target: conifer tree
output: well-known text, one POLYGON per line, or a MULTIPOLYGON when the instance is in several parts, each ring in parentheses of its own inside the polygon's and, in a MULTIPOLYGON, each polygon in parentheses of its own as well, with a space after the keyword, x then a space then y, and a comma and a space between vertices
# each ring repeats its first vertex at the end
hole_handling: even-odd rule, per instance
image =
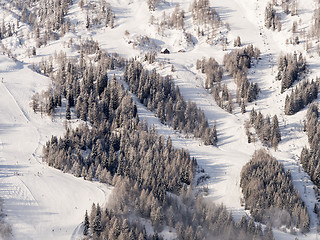
POLYGON ((84 222, 83 234, 86 236, 89 234, 89 225, 90 227, 88 213, 86 210, 84 222))

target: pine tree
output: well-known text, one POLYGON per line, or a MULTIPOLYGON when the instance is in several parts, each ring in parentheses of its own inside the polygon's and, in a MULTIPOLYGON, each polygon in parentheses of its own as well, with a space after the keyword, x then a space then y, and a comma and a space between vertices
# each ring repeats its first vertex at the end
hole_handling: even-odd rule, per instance
POLYGON ((88 15, 86 17, 86 28, 89 29, 90 27, 90 19, 88 15))
POLYGON ((238 37, 234 40, 234 47, 241 47, 241 41, 240 36, 236 36, 238 37))
POLYGON ((282 141, 281 140, 281 134, 280 132, 278 119, 277 115, 274 115, 272 121, 272 136, 275 136, 278 142, 282 141))
POLYGON ((90 224, 89 223, 89 219, 87 211, 86 210, 84 222, 83 234, 86 236, 89 234, 89 228, 90 224))
POLYGON ((244 101, 241 101, 241 112, 243 115, 246 111, 246 107, 244 101))
POLYGON ((93 222, 93 233, 96 233, 99 237, 101 232, 102 231, 101 220, 101 210, 99 204, 97 204, 96 211, 96 215, 93 222))
POLYGON ((71 118, 70 106, 71 105, 67 104, 66 111, 66 116, 65 116, 67 120, 70 120, 71 118))
POLYGON ((104 76, 99 76, 96 82, 96 84, 97 94, 100 95, 102 94, 105 88, 106 87, 107 87, 108 78, 107 74, 102 75, 104 76))

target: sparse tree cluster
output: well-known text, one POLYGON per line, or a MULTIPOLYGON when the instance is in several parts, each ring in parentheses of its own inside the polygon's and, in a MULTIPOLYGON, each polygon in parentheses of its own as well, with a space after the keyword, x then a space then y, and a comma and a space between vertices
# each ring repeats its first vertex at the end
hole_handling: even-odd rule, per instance
POLYGON ((147 37, 149 36, 143 35, 137 35, 132 43, 132 45, 134 48, 138 48, 144 51, 155 51, 153 52, 159 51, 159 47, 152 38, 147 37))
POLYGON ((114 12, 113 12, 110 4, 104 0, 96 1, 87 1, 87 5, 86 3, 85 5, 83 0, 81 0, 80 2, 79 0, 79 5, 83 11, 87 12, 85 23, 85 27, 88 29, 94 26, 102 26, 107 27, 114 28, 114 22, 115 16, 114 12))
POLYGON ((240 103, 245 102, 245 103, 254 101, 257 97, 259 90, 257 83, 250 83, 247 77, 247 73, 249 68, 251 68, 251 63, 253 58, 258 59, 261 51, 257 48, 253 48, 252 44, 247 46, 241 49, 234 50, 231 54, 226 54, 223 61, 225 68, 232 76, 237 86, 237 93, 236 100, 237 98, 237 103, 242 104, 240 103))
MULTIPOLYGON (((275 8, 276 7, 278 6, 278 1, 269 1, 265 10, 265 26, 269 29, 281 31, 282 28, 281 17, 280 13, 277 12, 275 8)), ((297 15, 298 9, 298 5, 296 0, 291 0, 293 1, 287 0, 282 0, 281 3, 282 11, 286 14, 290 14, 291 12, 291 16, 293 16, 297 15)), ((295 33, 295 31, 292 32, 295 33)), ((293 43, 298 43, 296 42, 295 42, 293 43)))
POLYGON ((157 54, 156 52, 149 52, 145 54, 144 57, 144 61, 146 61, 150 64, 154 63, 156 58, 157 54))
POLYGON ((45 113, 51 116, 54 114, 54 111, 57 106, 61 106, 61 96, 57 95, 50 94, 50 92, 48 91, 44 91, 40 93, 42 94, 36 93, 32 96, 32 101, 31 99, 30 105, 35 113, 40 112, 41 115, 45 113))
POLYGON ((318 97, 319 80, 317 77, 316 81, 312 80, 310 81, 312 82, 306 81, 304 81, 297 86, 293 92, 289 95, 287 95, 285 102, 285 114, 288 115, 292 115, 296 113, 302 109, 318 97))
POLYGON ((194 0, 194 1, 191 6, 192 17, 195 24, 198 25, 207 25, 216 28, 220 26, 221 22, 221 20, 218 14, 214 8, 210 7, 210 1, 208 0, 194 0))
POLYGON ((281 0, 281 5, 282 9, 285 14, 291 14, 291 16, 293 16, 297 15, 298 9, 298 5, 297 0, 281 0))
POLYGON ((33 35, 36 41, 37 48, 42 45, 46 45, 49 40, 53 40, 57 39, 64 34, 70 30, 71 24, 69 20, 64 17, 68 14, 68 9, 72 2, 71 0, 63 0, 59 1, 55 0, 35 0, 37 1, 29 0, 25 1, 13 0, 10 5, 14 7, 20 12, 19 20, 23 22, 29 24, 33 29, 33 35))
MULTIPOLYGON (((198 30, 197 28, 199 38, 200 37, 206 35, 207 41, 207 43, 211 44, 215 42, 214 40, 217 34, 219 34, 219 33, 218 29, 222 26, 222 22, 220 17, 219 15, 213 7, 210 7, 210 1, 208 0, 194 0, 190 7, 192 16, 193 22, 194 25, 198 26, 198 30)), ((220 40, 222 44, 225 44, 226 38, 221 38, 220 40)))
POLYGON ((273 7, 273 6, 272 2, 269 2, 265 10, 265 25, 268 29, 272 29, 273 31, 276 29, 278 29, 278 31, 281 31, 281 21, 280 16, 273 7))
POLYGON ((245 201, 245 208, 250 210, 250 212, 256 221, 264 223, 270 222, 274 227, 298 228, 303 233, 309 232, 310 219, 306 207, 300 197, 298 192, 294 187, 292 183, 291 175, 289 171, 285 172, 282 164, 278 162, 275 158, 268 154, 265 150, 261 149, 254 153, 249 163, 244 166, 241 172, 241 186, 245 201))
POLYGON ((230 113, 234 112, 233 111, 234 105, 232 95, 228 90, 227 85, 221 85, 220 83, 216 83, 213 88, 213 92, 212 93, 216 102, 217 102, 218 106, 224 109, 230 113))
POLYGON ((81 53, 79 54, 86 55, 97 54, 98 56, 97 55, 98 59, 101 53, 101 49, 99 44, 98 41, 94 41, 91 37, 91 39, 85 38, 87 39, 82 40, 81 39, 79 43, 74 42, 71 37, 68 43, 68 47, 74 46, 72 47, 79 52, 81 53))
POLYGON ((214 58, 210 58, 207 60, 206 58, 202 58, 202 60, 198 59, 196 63, 196 68, 197 70, 201 70, 201 73, 205 73, 206 75, 205 88, 208 89, 212 88, 214 83, 221 82, 223 74, 223 69, 214 58))
POLYGON ((309 175, 312 181, 320 188, 320 156, 319 152, 320 146, 319 147, 320 139, 320 125, 318 120, 319 114, 318 108, 318 104, 310 104, 307 114, 307 120, 304 127, 307 132, 309 145, 309 150, 306 146, 302 149, 300 157, 300 161, 304 169, 309 175))
MULTIPOLYGON (((250 114, 250 121, 249 121, 251 125, 255 130, 257 135, 262 143, 268 146, 272 147, 276 149, 278 145, 278 144, 281 140, 281 137, 277 115, 274 115, 271 122, 270 116, 268 114, 265 118, 263 115, 260 111, 256 112, 253 108, 250 114)), ((249 143, 252 142, 251 136, 252 137, 253 137, 247 128, 248 141, 249 143)))
POLYGON ((128 83, 130 91, 138 97, 140 102, 147 106, 149 110, 156 112, 157 116, 163 123, 167 123, 175 129, 188 133, 192 133, 194 136, 202 139, 206 145, 215 145, 217 141, 217 137, 215 128, 210 128, 203 111, 198 108, 195 103, 189 101, 186 102, 180 92, 179 88, 175 86, 171 77, 172 76, 161 77, 155 70, 149 71, 145 70, 140 62, 132 60, 130 60, 126 66, 124 74, 124 80, 128 83))
POLYGON ((282 93, 287 89, 291 87, 294 82, 298 80, 299 76, 304 72, 306 71, 306 60, 302 55, 302 53, 300 53, 298 58, 298 56, 296 52, 293 54, 289 54, 280 56, 278 62, 278 73, 276 79, 281 81, 281 93, 282 93))
POLYGON ((185 22, 184 24, 185 13, 184 10, 181 10, 179 4, 177 4, 173 12, 169 15, 167 16, 163 11, 162 19, 160 22, 159 27, 162 28, 166 27, 170 29, 174 28, 177 29, 184 29, 185 22))
POLYGON ((156 8, 160 2, 160 0, 147 0, 147 3, 150 11, 155 11, 156 8))

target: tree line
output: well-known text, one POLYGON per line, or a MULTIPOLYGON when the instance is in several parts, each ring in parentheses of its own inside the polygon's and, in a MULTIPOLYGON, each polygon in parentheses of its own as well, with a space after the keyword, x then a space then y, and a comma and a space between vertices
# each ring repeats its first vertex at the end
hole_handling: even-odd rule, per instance
POLYGON ((83 12, 84 10, 86 13, 85 28, 90 29, 95 26, 102 27, 107 27, 114 28, 114 24, 115 14, 112 10, 110 3, 109 3, 104 0, 97 1, 95 2, 81 0, 77 3, 83 12))
POLYGON ((286 96, 285 105, 285 114, 288 115, 292 115, 296 113, 302 109, 318 97, 319 80, 317 77, 316 80, 306 81, 301 82, 298 86, 296 86, 295 90, 291 92, 291 94, 286 96))
POLYGON ((307 133, 308 138, 309 148, 305 147, 301 150, 300 161, 304 169, 309 175, 314 184, 320 187, 320 154, 319 150, 320 130, 320 125, 318 120, 319 114, 318 108, 318 104, 311 104, 308 109, 305 122, 304 129, 307 133))
MULTIPOLYGON (((223 64, 227 72, 231 74, 237 86, 236 95, 236 102, 241 106, 241 112, 244 113, 246 104, 255 100, 260 90, 257 83, 250 83, 247 77, 248 68, 251 68, 253 58, 258 60, 260 53, 259 49, 253 47, 253 45, 249 45, 241 49, 236 49, 231 53, 224 56, 223 64)), ((228 90, 227 86, 221 84, 223 73, 223 69, 214 58, 211 57, 207 60, 206 58, 198 59, 196 63, 196 69, 206 74, 205 87, 207 89, 211 89, 214 97, 218 105, 230 113, 232 113, 234 107, 232 94, 228 90)), ((235 41, 236 46, 241 46, 241 41, 239 35, 235 41)))

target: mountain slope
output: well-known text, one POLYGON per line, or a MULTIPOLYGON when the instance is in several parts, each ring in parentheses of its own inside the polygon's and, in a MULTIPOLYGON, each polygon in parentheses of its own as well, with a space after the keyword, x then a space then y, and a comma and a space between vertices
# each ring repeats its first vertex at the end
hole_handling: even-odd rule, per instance
POLYGON ((2 81, 0 85, 0 94, 1 98, 0 109, 1 148, 0 153, 0 174, 1 196, 4 200, 4 212, 7 216, 6 221, 11 224, 13 229, 14 239, 70 239, 76 226, 82 221, 85 210, 90 208, 93 202, 104 204, 110 191, 107 186, 82 180, 49 167, 41 161, 42 144, 51 137, 51 134, 63 133, 64 129, 62 120, 52 121, 45 115, 42 119, 39 114, 34 114, 29 106, 30 98, 34 92, 46 88, 49 83, 47 79, 31 71, 27 65, 14 62, 1 54, 1 65, 0 69, 2 81))
MULTIPOLYGON (((229 41, 227 51, 223 51, 221 44, 208 44, 205 37, 198 37, 190 15, 186 13, 186 31, 192 35, 193 44, 185 43, 185 31, 174 29, 165 30, 163 34, 153 25, 148 22, 152 15, 157 19, 161 19, 164 10, 168 16, 173 11, 177 3, 187 12, 192 1, 161 2, 155 12, 150 12, 145 1, 138 0, 128 1, 109 1, 116 16, 115 28, 85 28, 86 13, 79 8, 77 0, 71 6, 68 17, 73 22, 78 22, 73 32, 68 33, 62 38, 38 49, 36 57, 28 58, 25 53, 25 48, 35 45, 32 40, 25 42, 25 46, 16 46, 17 39, 13 37, 2 40, 3 44, 27 64, 15 63, 2 55, 0 76, 5 80, 0 86, 2 100, 0 104, 2 132, 0 136, 1 146, 0 156, 4 167, 1 170, 6 212, 9 222, 13 224, 14 234, 18 239, 25 235, 32 239, 47 235, 61 239, 69 238, 73 230, 82 220, 83 214, 93 201, 104 203, 108 190, 105 186, 80 180, 52 169, 41 163, 41 145, 52 135, 63 135, 63 120, 57 119, 52 122, 48 117, 40 118, 39 114, 34 114, 29 105, 31 97, 34 92, 46 89, 50 81, 28 69, 29 64, 40 62, 42 57, 47 57, 60 50, 66 51, 70 56, 78 56, 77 52, 65 46, 71 37, 76 43, 88 37, 98 41, 103 49, 111 53, 117 53, 126 58, 137 57, 142 60, 144 54, 151 49, 157 51, 165 46, 171 51, 171 55, 158 54, 156 63, 145 66, 150 69, 155 68, 163 75, 170 74, 186 99, 195 102, 204 112, 211 126, 216 121, 219 141, 217 147, 205 146, 198 139, 188 138, 163 125, 150 112, 138 103, 140 118, 146 118, 150 125, 155 124, 160 134, 171 137, 176 147, 187 148, 211 178, 203 184, 209 188, 208 198, 217 203, 224 203, 238 220, 246 212, 240 203, 241 191, 239 185, 241 168, 250 158, 255 149, 262 147, 260 142, 248 144, 244 126, 245 120, 249 118, 249 113, 241 114, 240 108, 236 108, 234 114, 230 114, 218 107, 209 91, 204 89, 205 76, 195 69, 196 59, 213 57, 222 65, 224 54, 233 50, 232 40, 240 36, 243 44, 252 44, 261 50, 261 58, 249 72, 249 80, 258 83, 261 89, 258 100, 248 105, 247 110, 254 108, 272 116, 278 114, 282 138, 277 151, 268 149, 291 172, 294 183, 307 207, 311 220, 311 232, 306 236, 299 235, 299 239, 309 239, 317 236, 316 227, 318 220, 312 210, 316 201, 313 190, 313 185, 298 163, 302 147, 307 144, 306 134, 301 131, 306 109, 293 116, 284 116, 284 103, 287 92, 280 94, 280 83, 275 80, 277 60, 281 53, 301 51, 307 56, 307 61, 312 72, 309 77, 316 77, 319 70, 315 69, 320 58, 306 52, 302 44, 294 46, 286 44, 286 40, 292 36, 291 30, 292 22, 301 20, 300 28, 309 28, 315 4, 313 0, 299 1, 298 16, 284 16, 282 32, 268 30, 264 26, 264 12, 267 2, 260 0, 244 0, 240 2, 235 0, 215 1, 211 3, 216 9, 224 24, 219 30, 229 41), (146 36, 150 39, 146 46, 139 46, 139 39, 146 36), (175 71, 171 73, 171 65, 174 65, 175 71), (62 226, 70 222, 70 226, 62 226), (27 210, 21 211, 22 206, 27 210)), ((223 79, 235 97, 235 85, 231 77, 225 74, 223 79)), ((275 231, 277 239, 294 239, 295 236, 275 231)))

